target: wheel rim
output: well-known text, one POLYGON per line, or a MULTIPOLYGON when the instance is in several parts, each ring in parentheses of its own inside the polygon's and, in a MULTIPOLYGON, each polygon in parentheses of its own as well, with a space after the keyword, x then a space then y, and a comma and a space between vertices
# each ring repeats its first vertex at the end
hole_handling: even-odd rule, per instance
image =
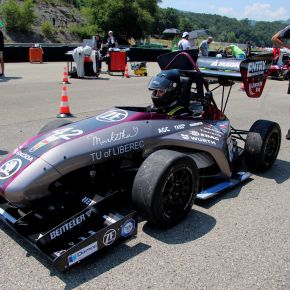
POLYGON ((162 201, 162 208, 164 216, 168 218, 174 217, 175 219, 179 215, 183 214, 186 208, 190 202, 192 197, 193 191, 193 177, 191 171, 187 168, 180 168, 182 169, 177 169, 172 172, 168 177, 165 182, 162 193, 163 198, 162 201))
POLYGON ((277 132, 273 132, 275 133, 271 134, 265 146, 265 158, 264 156, 265 161, 271 163, 276 157, 278 151, 279 143, 279 136, 277 132))

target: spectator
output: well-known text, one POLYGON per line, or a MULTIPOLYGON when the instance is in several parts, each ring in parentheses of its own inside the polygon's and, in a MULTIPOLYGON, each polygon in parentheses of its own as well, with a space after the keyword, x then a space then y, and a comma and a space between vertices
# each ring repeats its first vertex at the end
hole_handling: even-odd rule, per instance
POLYGON ((93 49, 97 50, 101 50, 102 45, 102 41, 100 36, 101 35, 97 34, 93 37, 93 49))
POLYGON ((230 52, 234 58, 239 59, 245 59, 246 57, 246 55, 244 51, 237 46, 235 45, 230 45, 226 47, 225 46, 225 51, 226 53, 230 51, 230 52))
POLYGON ((246 44, 247 45, 246 48, 246 55, 247 57, 251 56, 251 53, 252 45, 250 41, 247 41, 246 44))
POLYGON ((172 46, 171 51, 177 51, 178 49, 178 44, 181 39, 179 38, 181 38, 179 34, 176 34, 173 39, 172 42, 172 46))
MULTIPOLYGON (((289 25, 283 29, 272 36, 272 40, 275 46, 282 47, 289 49, 290 49, 290 45, 285 42, 285 40, 290 39, 290 25, 289 25)), ((290 94, 290 77, 288 72, 289 83, 288 85, 288 89, 287 93, 290 94)), ((290 140, 290 128, 286 136, 286 139, 290 140)))
POLYGON ((278 47, 273 47, 273 62, 271 62, 275 65, 277 65, 279 59, 280 53, 280 48, 278 47))
POLYGON ((1 71, 0 76, 4 76, 4 38, 3 34, 2 29, 4 25, 2 21, 0 21, 0 57, 1 71))
POLYGON ((113 32, 111 31, 108 32, 107 46, 108 50, 110 48, 114 48, 118 46, 118 44, 115 37, 113 36, 113 32))
POLYGON ((201 42, 199 47, 200 53, 203 56, 208 56, 209 54, 209 44, 212 43, 213 39, 210 35, 206 40, 204 40, 201 42))
POLYGON ((289 49, 290 49, 290 45, 285 42, 284 40, 290 39, 290 25, 289 25, 282 30, 273 35, 272 40, 272 41, 275 45, 279 47, 283 47, 289 49))
POLYGON ((190 44, 188 38, 189 40, 189 33, 187 32, 183 32, 182 37, 182 38, 178 43, 178 49, 181 50, 189 50, 190 48, 190 44))

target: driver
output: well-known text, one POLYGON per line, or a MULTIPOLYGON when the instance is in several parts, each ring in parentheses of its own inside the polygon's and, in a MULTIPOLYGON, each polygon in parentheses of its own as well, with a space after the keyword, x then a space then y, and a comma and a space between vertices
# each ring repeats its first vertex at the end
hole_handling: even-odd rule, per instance
POLYGON ((175 69, 165 71, 161 71, 159 74, 152 78, 147 88, 152 91, 151 98, 152 98, 153 106, 150 106, 149 110, 158 112, 156 113, 166 114, 171 116, 175 115, 179 115, 181 116, 190 114, 189 110, 183 106, 182 101, 182 83, 181 83, 179 71, 175 69))

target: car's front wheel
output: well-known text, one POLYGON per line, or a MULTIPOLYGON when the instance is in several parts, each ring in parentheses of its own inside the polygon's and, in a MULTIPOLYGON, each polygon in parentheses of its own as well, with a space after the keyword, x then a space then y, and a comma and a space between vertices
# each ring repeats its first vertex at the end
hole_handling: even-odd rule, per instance
POLYGON ((133 203, 136 207, 140 215, 154 225, 161 227, 167 227, 175 225, 187 215, 191 209, 197 193, 198 188, 199 176, 197 166, 192 158, 184 154, 175 151, 167 150, 158 150, 150 155, 142 164, 138 171, 133 184, 132 197, 133 203))
POLYGON ((281 140, 281 130, 279 124, 271 121, 265 120, 257 120, 251 127, 246 139, 245 143, 244 152, 244 159, 246 164, 250 170, 262 172, 268 170, 272 166, 276 159, 279 152, 281 140))

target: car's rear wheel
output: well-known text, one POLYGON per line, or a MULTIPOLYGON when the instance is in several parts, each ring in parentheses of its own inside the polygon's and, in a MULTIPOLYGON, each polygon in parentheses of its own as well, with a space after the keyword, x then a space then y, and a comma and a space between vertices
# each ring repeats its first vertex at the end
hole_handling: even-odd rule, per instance
POLYGON ((167 227, 175 225, 187 215, 191 209, 197 193, 199 176, 197 167, 193 159, 186 155, 175 151, 167 150, 160 150, 151 154, 143 163, 139 169, 133 183, 132 197, 133 203, 136 207, 140 215, 154 225, 161 227, 167 227))
POLYGON ((38 134, 43 134, 53 130, 64 126, 67 125, 71 124, 72 122, 68 120, 62 119, 57 119, 49 122, 45 125, 39 130, 38 134))
POLYGON ((265 120, 257 120, 251 127, 246 139, 245 144, 244 153, 244 157, 245 163, 250 170, 262 172, 267 170, 271 168, 276 159, 279 152, 281 140, 281 130, 279 124, 271 121, 265 120))

